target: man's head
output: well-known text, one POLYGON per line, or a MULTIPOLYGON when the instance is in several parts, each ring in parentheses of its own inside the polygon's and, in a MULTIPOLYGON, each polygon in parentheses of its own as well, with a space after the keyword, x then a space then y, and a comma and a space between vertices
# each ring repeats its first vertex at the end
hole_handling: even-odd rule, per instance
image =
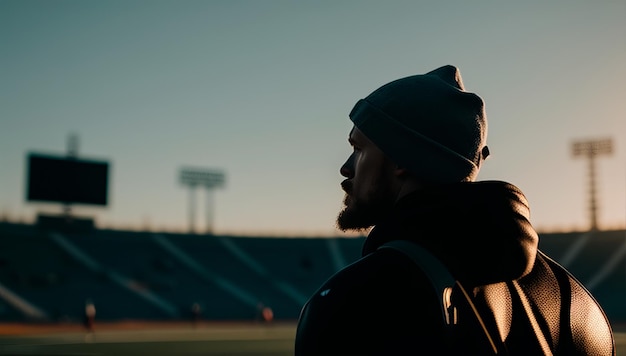
POLYGON ((341 174, 348 179, 341 183, 346 193, 345 208, 336 220, 342 230, 366 228, 376 224, 379 220, 407 190, 408 185, 414 188, 417 181, 426 184, 450 183, 475 180, 482 162, 489 154, 486 144, 487 124, 483 101, 478 95, 465 91, 458 68, 447 65, 423 75, 416 75, 396 80, 382 86, 365 98, 358 101, 350 114, 350 118, 354 124, 349 140, 354 149, 352 154, 341 168, 341 174))

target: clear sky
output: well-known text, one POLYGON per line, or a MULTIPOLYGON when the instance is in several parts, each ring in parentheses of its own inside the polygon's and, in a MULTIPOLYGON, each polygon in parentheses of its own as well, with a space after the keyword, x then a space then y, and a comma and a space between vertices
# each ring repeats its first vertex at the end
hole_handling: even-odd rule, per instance
MULTIPOLYGON (((606 227, 623 227, 626 219, 626 4, 624 0, 486 1, 294 1, 166 1, 154 0, 60 1, 0 0, 0 214, 11 219, 32 220, 38 212, 61 212, 59 205, 25 201, 26 153, 34 151, 65 155, 69 134, 79 137, 79 157, 111 162, 108 207, 75 207, 75 214, 94 216, 99 226, 164 230, 186 229, 189 224, 190 193, 178 180, 181 167, 214 168, 226 172, 227 185, 213 191, 215 232, 220 233, 253 234, 340 235, 334 224, 343 198, 339 168, 351 150, 346 140, 351 126, 348 114, 355 102, 383 84, 405 76, 424 73, 447 63, 459 66, 467 90, 478 93, 485 100, 489 126, 488 143, 492 152, 478 178, 510 181, 524 191, 531 205, 531 220, 539 230, 583 228, 588 225, 588 173, 586 160, 570 155, 573 140, 613 139, 613 154, 597 158, 599 224, 606 227)), ((205 227, 207 199, 203 190, 197 190, 196 228, 205 227)))

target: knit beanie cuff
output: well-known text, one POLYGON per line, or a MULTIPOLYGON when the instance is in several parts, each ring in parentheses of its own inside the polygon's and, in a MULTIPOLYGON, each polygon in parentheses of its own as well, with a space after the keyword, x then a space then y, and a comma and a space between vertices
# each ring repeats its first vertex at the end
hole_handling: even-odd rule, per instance
POLYGON ((444 183, 455 182, 468 179, 473 181, 478 174, 479 169, 473 162, 456 152, 408 127, 384 112, 367 100, 362 98, 356 103, 349 116, 354 125, 363 133, 397 164, 427 180, 444 183))

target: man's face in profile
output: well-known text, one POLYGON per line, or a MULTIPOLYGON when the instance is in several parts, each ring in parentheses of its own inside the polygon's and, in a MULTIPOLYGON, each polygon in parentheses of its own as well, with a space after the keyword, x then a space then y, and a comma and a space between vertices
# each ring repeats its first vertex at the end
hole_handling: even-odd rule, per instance
POLYGON ((352 153, 339 171, 346 179, 340 184, 346 193, 344 202, 345 206, 338 216, 336 225, 342 230, 362 230, 377 224, 393 205, 395 201, 393 186, 395 166, 383 152, 357 128, 353 127, 348 140, 353 149, 352 153))

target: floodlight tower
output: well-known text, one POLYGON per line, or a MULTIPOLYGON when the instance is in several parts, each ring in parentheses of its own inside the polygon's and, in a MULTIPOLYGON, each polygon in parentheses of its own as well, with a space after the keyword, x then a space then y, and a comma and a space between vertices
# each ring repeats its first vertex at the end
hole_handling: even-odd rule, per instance
POLYGON ((593 140, 577 141, 572 144, 572 153, 574 157, 578 157, 582 156, 587 159, 588 163, 589 200, 590 226, 592 231, 598 230, 597 215, 596 183, 595 160, 598 155, 605 154, 611 154, 613 150, 612 147, 612 139, 602 139, 600 140, 593 140))
MULTIPOLYGON (((77 159, 79 150, 79 139, 78 135, 74 133, 70 133, 67 138, 67 155, 68 159, 77 159)), ((67 219, 71 219, 71 204, 68 202, 63 202, 63 212, 66 218, 67 219)))
POLYGON ((68 135, 67 140, 67 154, 68 158, 76 158, 78 157, 79 145, 79 138, 77 134, 73 133, 72 133, 68 135))
POLYGON ((190 190, 189 221, 189 233, 195 233, 195 198, 196 188, 199 186, 206 188, 207 202, 207 214, 206 233, 213 233, 213 207, 214 203, 213 198, 213 192, 214 188, 222 187, 225 182, 225 177, 224 172, 213 170, 190 168, 183 168, 180 172, 180 182, 184 185, 189 186, 190 190))

